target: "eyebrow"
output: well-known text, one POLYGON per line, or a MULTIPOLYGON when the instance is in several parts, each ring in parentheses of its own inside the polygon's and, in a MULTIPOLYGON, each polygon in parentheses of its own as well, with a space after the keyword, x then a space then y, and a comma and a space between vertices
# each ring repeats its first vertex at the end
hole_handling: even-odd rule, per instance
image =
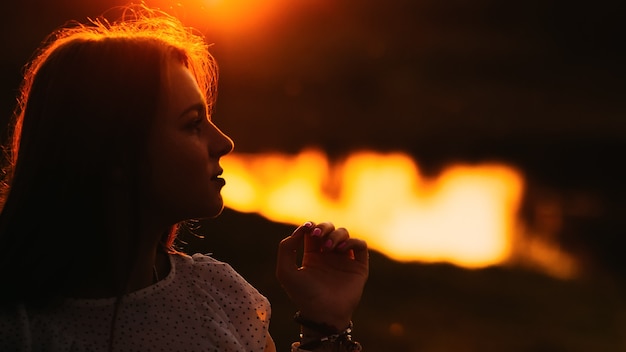
POLYGON ((206 106, 204 102, 198 102, 188 107, 184 110, 183 110, 179 116, 182 117, 189 113, 189 112, 196 111, 203 112, 206 110, 206 106))

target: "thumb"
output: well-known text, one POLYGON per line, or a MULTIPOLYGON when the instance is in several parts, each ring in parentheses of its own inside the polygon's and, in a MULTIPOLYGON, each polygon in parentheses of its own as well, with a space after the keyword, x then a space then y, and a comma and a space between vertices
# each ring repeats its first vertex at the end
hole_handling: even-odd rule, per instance
POLYGON ((295 230, 290 236, 283 239, 280 243, 278 249, 276 271, 276 275, 281 284, 286 275, 287 275, 298 270, 297 259, 297 251, 303 244, 305 233, 309 231, 314 225, 312 222, 307 222, 295 230))

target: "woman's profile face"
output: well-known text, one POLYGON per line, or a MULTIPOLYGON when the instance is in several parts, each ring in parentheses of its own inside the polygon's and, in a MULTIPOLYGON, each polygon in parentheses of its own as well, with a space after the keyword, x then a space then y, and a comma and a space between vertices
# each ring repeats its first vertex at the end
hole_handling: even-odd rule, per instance
POLYGON ((148 137, 148 167, 146 177, 148 182, 143 186, 146 215, 151 216, 170 225, 186 219, 218 216, 223 208, 223 201, 220 192, 226 181, 220 177, 222 170, 219 163, 219 158, 233 150, 233 141, 220 131, 209 118, 206 108, 207 105, 195 79, 189 70, 177 60, 171 59, 165 71, 164 81, 167 82, 163 90, 160 107, 148 137))

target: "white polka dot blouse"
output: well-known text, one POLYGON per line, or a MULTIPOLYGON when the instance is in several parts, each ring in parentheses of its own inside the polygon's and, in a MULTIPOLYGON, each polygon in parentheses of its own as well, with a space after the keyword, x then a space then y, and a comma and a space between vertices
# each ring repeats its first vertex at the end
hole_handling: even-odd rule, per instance
POLYGON ((107 351, 113 330, 115 349, 121 351, 218 351, 223 352, 238 351, 264 351, 266 344, 270 315, 270 305, 266 298, 247 282, 229 265, 206 255, 196 254, 192 256, 181 254, 170 254, 171 270, 165 278, 153 285, 126 295, 122 298, 113 329, 111 328, 116 298, 68 300, 60 307, 51 311, 36 312, 20 306, 14 314, 0 316, 0 351, 103 351, 107 351))

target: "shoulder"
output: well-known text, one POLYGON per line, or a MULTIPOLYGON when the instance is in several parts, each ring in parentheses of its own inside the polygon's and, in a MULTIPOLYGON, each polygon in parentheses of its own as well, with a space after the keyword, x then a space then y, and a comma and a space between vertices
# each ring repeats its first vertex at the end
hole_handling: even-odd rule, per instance
POLYGON ((177 276, 185 277, 196 283, 196 287, 214 294, 219 293, 226 296, 235 297, 247 296, 254 301, 262 301, 266 299, 229 264, 216 259, 206 254, 196 254, 190 255, 182 254, 180 255, 173 255, 173 261, 175 261, 177 276))
POLYGON ((192 255, 182 253, 172 254, 172 260, 175 264, 177 275, 190 276, 201 281, 214 283, 227 281, 228 282, 237 282, 241 284, 249 285, 241 275, 227 263, 216 259, 207 254, 201 254, 197 253, 192 255))
POLYGON ((172 260, 176 265, 178 267, 192 267, 196 268, 209 267, 230 267, 229 264, 218 260, 214 258, 209 254, 202 254, 198 253, 190 255, 182 252, 178 252, 171 255, 172 260))
POLYGON ((203 263, 207 263, 221 265, 227 264, 214 258, 209 254, 204 254, 196 253, 188 257, 193 261, 193 262, 198 264, 203 263))

